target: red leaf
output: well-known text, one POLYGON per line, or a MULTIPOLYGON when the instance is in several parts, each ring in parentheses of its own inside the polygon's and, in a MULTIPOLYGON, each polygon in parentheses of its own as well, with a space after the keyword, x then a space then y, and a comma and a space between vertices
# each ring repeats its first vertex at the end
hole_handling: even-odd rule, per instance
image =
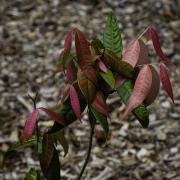
POLYGON ((67 80, 69 84, 72 84, 77 78, 77 70, 75 66, 73 61, 71 61, 68 66, 67 69, 67 80))
POLYGON ((61 103, 64 103, 66 101, 69 96, 70 83, 69 85, 68 83, 65 87, 60 99, 61 103))
POLYGON ((93 107, 99 112, 105 116, 108 117, 109 116, 106 104, 104 101, 104 98, 103 100, 102 96, 100 92, 97 92, 93 102, 92 104, 92 108, 93 107))
POLYGON ((139 57, 140 52, 140 48, 139 41, 137 40, 130 42, 123 55, 123 61, 125 61, 132 65, 132 67, 136 67, 134 66, 137 64, 139 57))
POLYGON ((64 125, 65 125, 65 122, 63 117, 56 112, 53 111, 42 107, 41 108, 37 108, 45 112, 47 115, 58 123, 64 125))
POLYGON ((108 70, 107 66, 105 64, 101 59, 99 62, 98 60, 98 65, 99 69, 103 72, 107 72, 108 70))
POLYGON ((39 113, 38 109, 34 109, 36 110, 32 110, 34 111, 30 114, 25 123, 24 129, 22 135, 22 139, 23 141, 27 141, 32 135, 34 131, 36 124, 36 122, 39 117, 39 113))
POLYGON ((150 67, 147 65, 145 65, 140 71, 137 78, 135 82, 134 88, 130 97, 128 101, 128 104, 126 109, 122 116, 121 120, 125 118, 130 112, 142 103, 147 96, 149 94, 152 82, 152 75, 150 67))
POLYGON ((66 36, 64 46, 65 49, 68 54, 70 53, 71 46, 72 38, 72 31, 69 31, 66 36))
POLYGON ((141 38, 142 40, 144 36, 145 37, 147 41, 151 39, 153 43, 154 48, 157 54, 160 58, 163 63, 168 67, 171 67, 172 69, 173 66, 170 62, 165 56, 161 48, 161 47, 158 35, 154 27, 152 26, 148 26, 144 32, 140 35, 139 39, 141 38))
POLYGON ((85 74, 88 78, 89 79, 96 83, 97 81, 96 72, 92 65, 92 58, 90 50, 89 44, 84 35, 80 30, 76 29, 75 30, 75 45, 76 51, 78 62, 79 65, 82 71, 84 71, 85 74))
POLYGON ((70 85, 70 100, 73 111, 78 119, 81 117, 80 103, 79 100, 77 92, 73 85, 70 85))
POLYGON ((164 64, 168 67, 172 66, 172 65, 169 61, 165 56, 161 48, 161 45, 160 44, 158 35, 155 29, 151 26, 150 30, 151 38, 152 39, 154 48, 156 52, 164 64))
POLYGON ((152 74, 152 80, 151 89, 148 95, 145 100, 145 102, 144 102, 146 106, 148 106, 153 103, 156 98, 158 95, 160 87, 160 80, 159 75, 154 67, 150 65, 151 70, 152 74))
POLYGON ((160 77, 163 87, 174 103, 174 97, 172 88, 171 83, 166 70, 162 64, 160 64, 160 77))

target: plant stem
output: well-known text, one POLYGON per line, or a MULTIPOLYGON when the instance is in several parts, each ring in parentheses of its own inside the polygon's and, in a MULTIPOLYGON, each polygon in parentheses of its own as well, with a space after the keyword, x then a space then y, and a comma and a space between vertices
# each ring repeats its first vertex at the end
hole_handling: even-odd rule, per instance
POLYGON ((92 147, 92 143, 94 131, 96 121, 95 123, 94 119, 91 123, 90 121, 90 129, 91 127, 90 133, 89 144, 87 154, 87 156, 84 163, 80 173, 77 179, 80 180, 88 163, 90 156, 92 147))

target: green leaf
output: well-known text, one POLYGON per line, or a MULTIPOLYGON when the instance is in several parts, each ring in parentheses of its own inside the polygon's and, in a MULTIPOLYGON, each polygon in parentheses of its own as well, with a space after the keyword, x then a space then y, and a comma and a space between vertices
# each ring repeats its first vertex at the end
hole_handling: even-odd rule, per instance
POLYGON ((32 136, 28 141, 23 142, 19 142, 13 145, 12 145, 8 151, 17 151, 23 149, 32 145, 36 143, 37 139, 36 136, 32 136))
POLYGON ((47 179, 48 180, 59 180, 60 178, 60 164, 59 160, 58 153, 54 146, 54 140, 52 135, 48 134, 44 134, 43 139, 42 154, 40 154, 40 163, 42 171, 44 175, 47 179))
POLYGON ((61 179, 60 174, 60 164, 58 151, 54 148, 54 152, 53 155, 52 160, 46 173, 45 176, 47 179, 48 180, 59 180, 61 179))
POLYGON ((32 167, 26 175, 24 179, 25 180, 44 180, 44 179, 40 174, 40 173, 33 168, 32 167))
POLYGON ((111 70, 106 71, 108 72, 99 72, 101 76, 107 83, 107 84, 113 88, 114 88, 115 84, 115 80, 113 74, 111 70))
POLYGON ((64 157, 67 155, 69 147, 69 145, 64 133, 64 130, 62 130, 58 131, 58 132, 53 134, 55 142, 57 143, 55 144, 60 143, 64 151, 64 157))
POLYGON ((134 74, 134 70, 132 66, 128 63, 124 61, 119 61, 119 58, 111 51, 107 49, 103 50, 101 50, 101 54, 104 56, 105 60, 107 60, 108 63, 112 69, 114 71, 118 73, 127 78, 133 78, 134 74))
MULTIPOLYGON (((133 112, 133 113, 139 121, 143 128, 147 128, 149 124, 149 113, 144 104, 141 104, 141 105, 134 109, 133 112)), ((132 81, 128 80, 129 81, 125 81, 118 89, 117 87, 117 94, 121 97, 122 101, 126 104, 128 103, 128 100, 131 94, 133 89, 133 85, 132 81)))
POLYGON ((90 109, 95 118, 101 125, 105 133, 105 135, 106 139, 107 139, 109 131, 109 125, 106 117, 104 116, 95 109, 92 107, 90 107, 90 109))
POLYGON ((106 48, 111 51, 115 53, 118 58, 121 58, 122 56, 122 41, 121 34, 118 24, 117 19, 112 13, 110 14, 109 14, 104 31, 103 36, 103 43, 105 47, 106 48))
POLYGON ((54 152, 54 143, 52 135, 46 134, 44 134, 42 144, 42 153, 40 155, 40 162, 42 171, 44 174, 47 170, 51 162, 54 152))

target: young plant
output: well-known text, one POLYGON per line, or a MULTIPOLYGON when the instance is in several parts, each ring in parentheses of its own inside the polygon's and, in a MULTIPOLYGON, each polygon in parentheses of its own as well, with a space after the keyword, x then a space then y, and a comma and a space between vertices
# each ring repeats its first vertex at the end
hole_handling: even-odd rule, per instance
MULTIPOLYGON (((57 105, 55 109, 51 110, 47 108, 37 108, 35 99, 31 98, 34 104, 34 109, 26 121, 22 135, 21 142, 13 146, 10 150, 15 150, 26 147, 37 141, 39 158, 42 172, 44 177, 49 180, 58 180, 61 178, 60 173, 60 165, 58 151, 56 150, 57 144, 61 144, 66 155, 68 151, 68 144, 64 134, 64 130, 69 125, 78 119, 81 121, 81 115, 86 108, 87 110, 91 132, 90 130, 89 146, 86 159, 78 178, 81 178, 89 159, 91 151, 94 129, 98 123, 102 126, 106 138, 108 137, 109 131, 109 121, 110 117, 106 103, 106 100, 111 93, 116 92, 126 106, 124 113, 119 119, 119 122, 125 119, 132 112, 143 128, 147 128, 149 124, 149 113, 146 107, 154 102, 158 94, 161 80, 164 89, 174 102, 173 92, 169 78, 167 73, 167 69, 173 70, 173 66, 162 52, 158 36, 154 27, 150 26, 136 39, 129 43, 123 54, 121 33, 115 16, 110 13, 103 34, 102 42, 96 38, 89 42, 81 31, 76 28, 68 32, 65 39, 64 48, 59 57, 59 63, 56 70, 64 72, 67 79, 67 84, 61 96, 59 105, 57 105), (45 132, 40 131, 37 122, 41 111, 45 112, 54 122, 53 126, 45 132), (146 43, 151 40, 155 50, 160 59, 158 63, 150 63, 148 56, 148 52, 146 43), (36 129, 36 136, 32 135, 36 129), (159 68, 159 72, 157 72, 156 68, 159 68), (73 50, 72 42, 75 48, 73 50)), ((34 173, 37 180, 39 172, 31 169, 26 178, 30 177, 34 173)))

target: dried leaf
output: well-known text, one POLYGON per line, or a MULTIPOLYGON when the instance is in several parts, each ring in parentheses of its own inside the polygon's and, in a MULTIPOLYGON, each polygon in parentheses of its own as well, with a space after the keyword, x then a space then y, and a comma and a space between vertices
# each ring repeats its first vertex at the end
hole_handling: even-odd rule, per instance
POLYGON ((34 109, 36 110, 32 110, 34 111, 30 114, 25 123, 24 129, 22 135, 22 141, 26 141, 29 140, 29 139, 32 135, 34 131, 36 124, 37 119, 38 121, 39 115, 39 111, 38 109, 34 109))
POLYGON ((78 119, 81 117, 80 103, 79 100, 77 92, 73 85, 70 85, 70 100, 73 111, 78 119))
POLYGON ((125 118, 130 112, 141 104, 147 96, 149 94, 152 82, 152 75, 150 67, 147 65, 145 65, 140 71, 137 78, 135 83, 134 88, 130 97, 128 101, 128 104, 125 111, 122 116, 121 120, 125 118))
POLYGON ((137 40, 133 40, 135 41, 130 42, 123 55, 123 61, 127 62, 133 66, 131 67, 135 67, 138 61, 140 52, 140 48, 139 41, 137 40))
POLYGON ((163 87, 169 96, 172 100, 174 103, 174 97, 172 88, 170 80, 168 74, 166 70, 162 64, 160 64, 160 77, 163 87))
POLYGON ((59 114, 58 113, 48 109, 41 107, 42 108, 37 108, 45 112, 47 115, 58 123, 63 124, 61 125, 65 125, 65 122, 63 117, 59 114))
POLYGON ((95 96, 94 100, 92 104, 92 107, 95 108, 95 109, 106 117, 108 117, 109 116, 106 104, 100 92, 98 91, 96 94, 96 98, 95 96))
POLYGON ((149 67, 151 68, 152 76, 152 80, 151 89, 149 93, 144 102, 146 106, 148 106, 153 103, 156 98, 158 95, 160 87, 160 80, 159 75, 154 67, 150 65, 149 67))

